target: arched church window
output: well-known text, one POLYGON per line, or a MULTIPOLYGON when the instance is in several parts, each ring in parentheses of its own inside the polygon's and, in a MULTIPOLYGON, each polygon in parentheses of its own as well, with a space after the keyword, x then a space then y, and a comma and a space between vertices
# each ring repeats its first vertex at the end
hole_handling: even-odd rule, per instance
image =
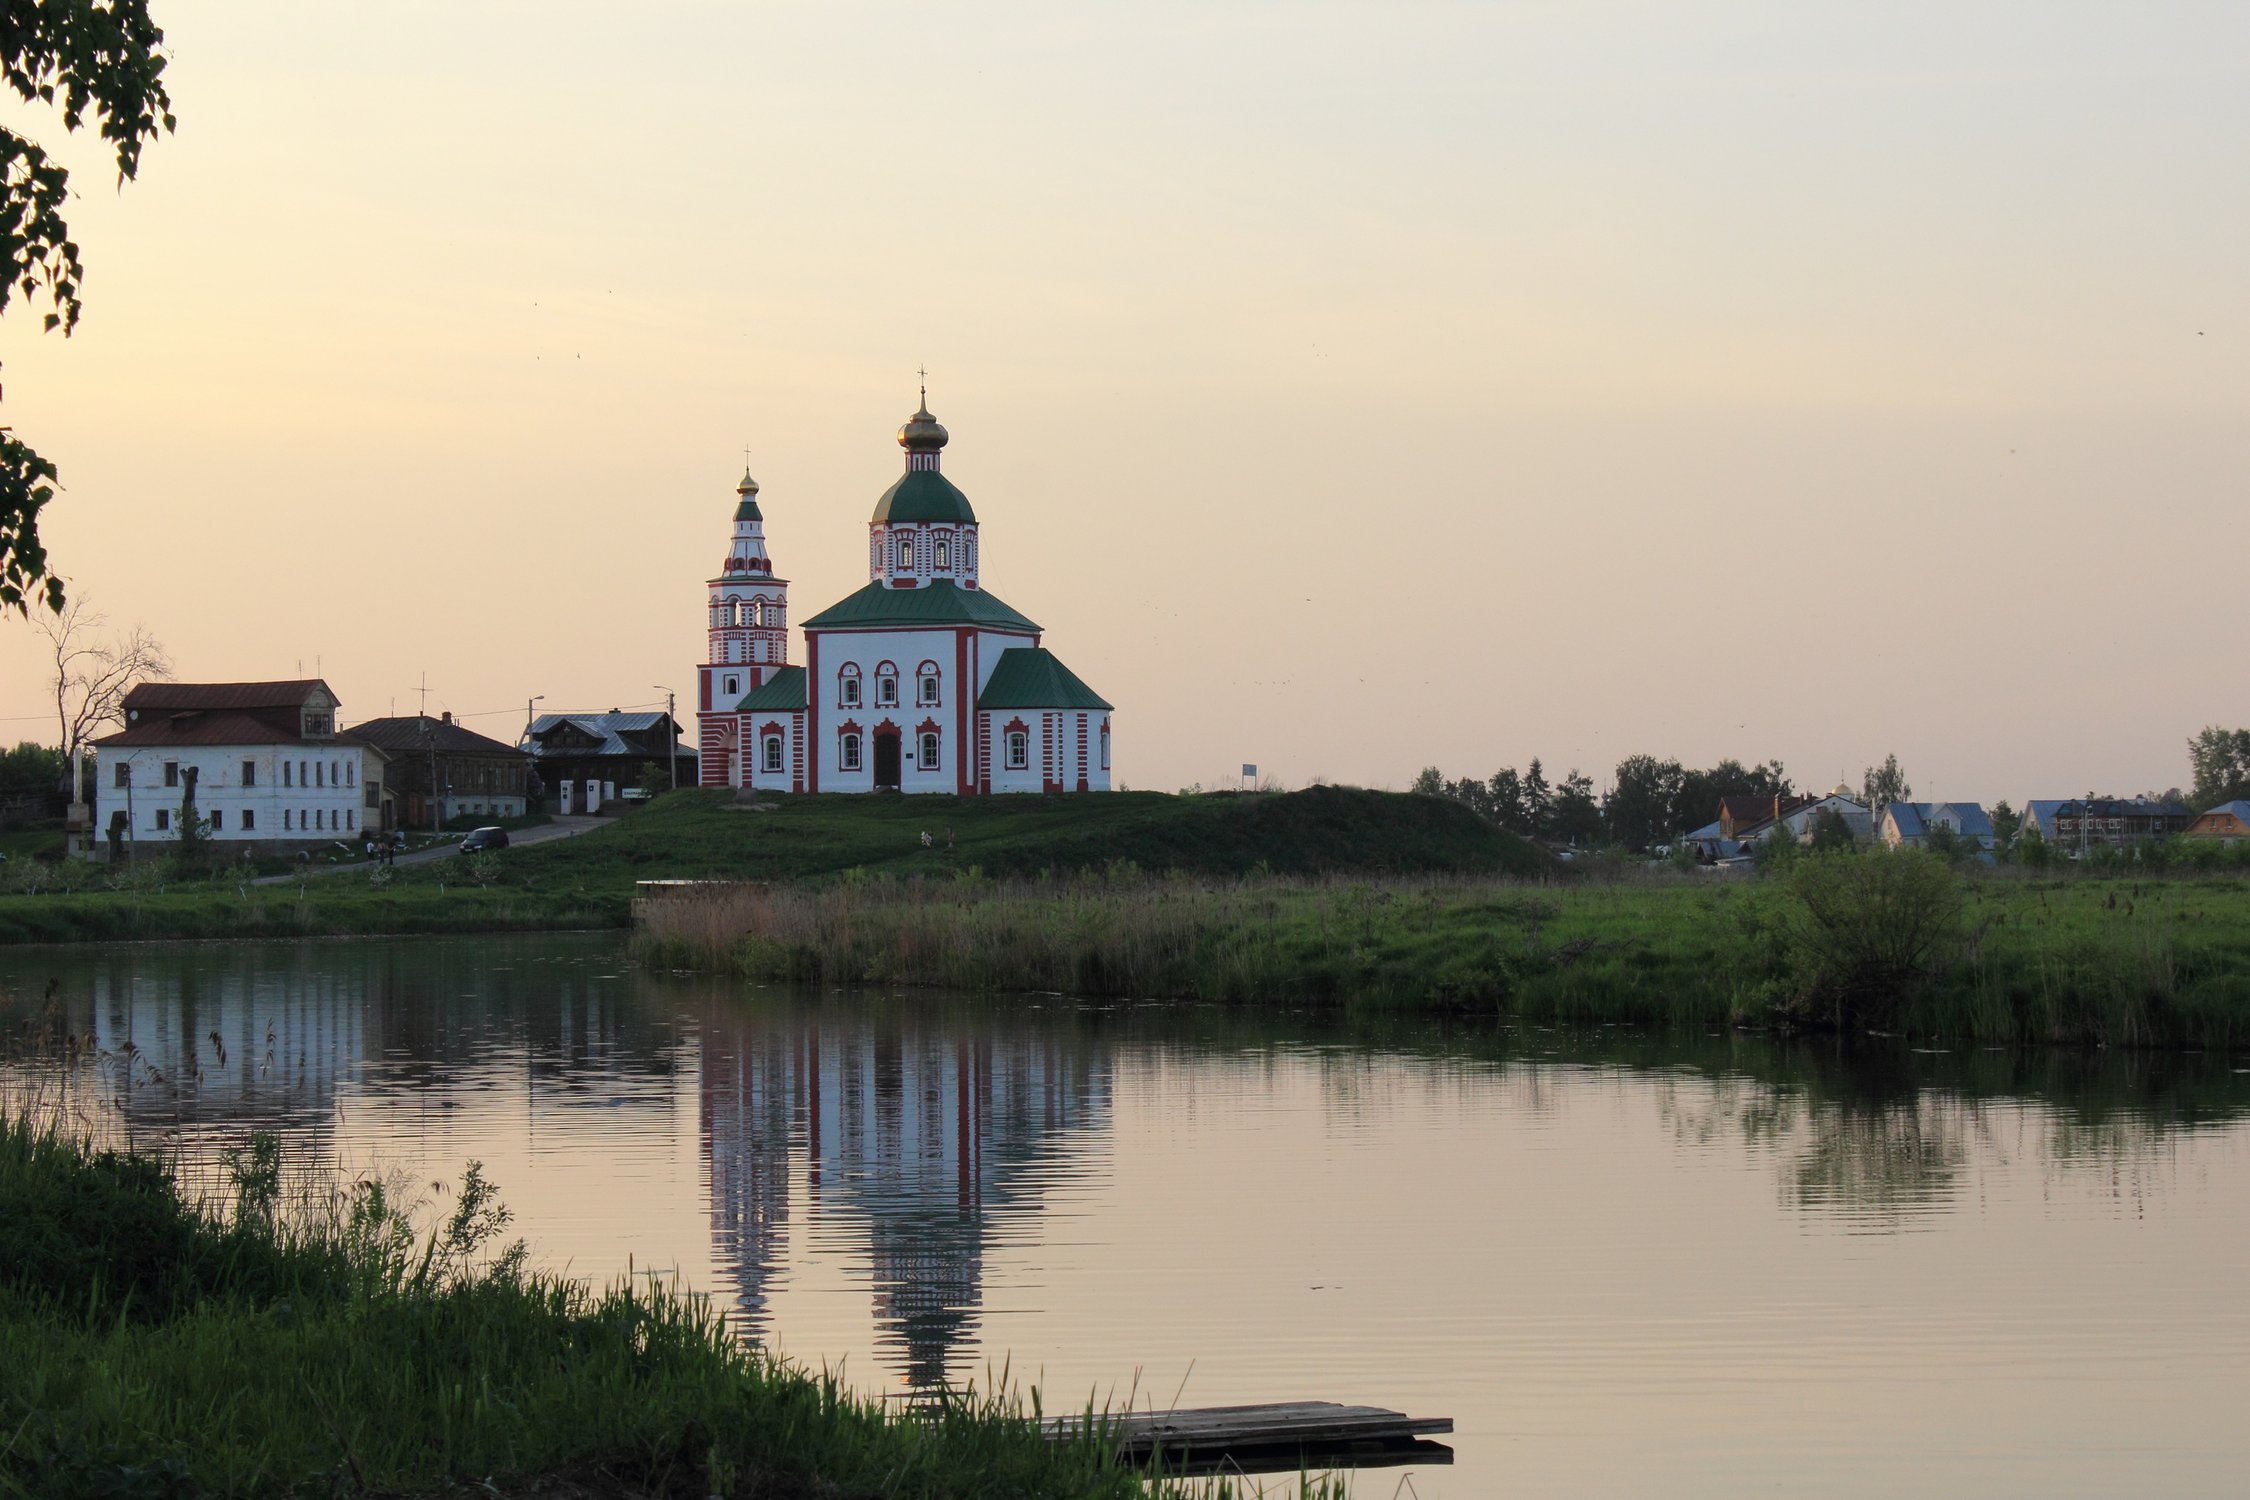
POLYGON ((856 664, 846 663, 839 673, 839 702, 842 707, 851 708, 860 706, 861 694, 859 670, 856 664))
POLYGON ((939 769, 939 737, 937 733, 924 731, 919 737, 919 755, 921 769, 933 771, 939 769))
POLYGON ((840 758, 841 768, 846 771, 858 771, 861 765, 861 736, 856 733, 846 733, 841 736, 840 747, 840 758))
POLYGON ((1008 769, 1028 769, 1028 734, 1023 731, 1010 731, 1006 737, 1005 760, 1008 769))
POLYGON ((896 706, 898 702, 898 676, 896 668, 887 662, 877 668, 876 687, 876 701, 878 706, 896 706))
POLYGON ((896 566, 900 569, 910 569, 912 565, 912 538, 907 535, 899 535, 896 544, 896 566))
POLYGON ((939 536, 934 545, 934 567, 939 570, 947 570, 950 566, 949 557, 950 553, 948 539, 939 536))
POLYGON ((1101 727, 1100 736, 1100 768, 1106 772, 1110 769, 1110 724, 1105 720, 1101 727))
POLYGON ((935 662, 925 660, 918 669, 917 677, 918 681, 917 702, 919 706, 934 706, 940 703, 940 670, 935 662))
POLYGON ((764 770, 769 773, 779 773, 783 768, 783 738, 778 735, 767 735, 763 741, 764 770))

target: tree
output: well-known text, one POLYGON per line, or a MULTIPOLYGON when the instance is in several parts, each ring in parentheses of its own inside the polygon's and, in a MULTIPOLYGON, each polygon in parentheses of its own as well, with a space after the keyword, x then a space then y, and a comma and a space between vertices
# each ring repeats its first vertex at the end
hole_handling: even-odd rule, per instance
POLYGON ((66 763, 61 752, 26 740, 0 756, 0 803, 34 795, 49 796, 61 788, 66 778, 66 763))
POLYGON ((1445 794, 1446 788, 1445 777, 1437 766, 1425 766, 1412 783, 1410 790, 1414 794, 1428 796, 1441 796, 1445 794))
POLYGON ((1522 779, 1513 768, 1505 768, 1492 776, 1487 785, 1494 820, 1507 830, 1526 835, 1533 830, 1527 810, 1522 779))
POLYGON ((1867 767, 1863 781, 1863 798, 1878 821, 1887 806, 1894 802, 1902 802, 1911 798, 1912 792, 1895 754, 1888 754, 1882 767, 1867 767))
POLYGON ((1611 840, 1628 848, 1643 851, 1683 830, 1677 821, 1679 797, 1685 774, 1678 761, 1660 761, 1646 754, 1627 757, 1616 766, 1613 785, 1602 806, 1603 818, 1611 840))
POLYGON ((2187 742, 2194 783, 2193 804, 2198 812, 2229 801, 2250 798, 2250 728, 2227 729, 2210 725, 2187 742))
POLYGON ((1676 796, 1673 820, 1675 829, 1689 832, 1716 819, 1721 798, 1737 796, 1788 796, 1794 788, 1781 762, 1775 759, 1754 768, 1728 757, 1707 771, 1683 771, 1676 796))
POLYGON ((1533 757, 1521 781, 1522 815, 1526 833, 1546 834, 1552 832, 1551 792, 1539 758, 1533 757))
POLYGON ((2004 800, 1995 804, 1990 813, 1995 839, 1995 853, 2004 859, 2012 849, 2022 826, 2022 815, 2004 800))
POLYGON ((1814 819, 1810 847, 1815 853, 1848 852, 1857 848, 1857 840, 1850 822, 1835 807, 1822 807, 1814 819))
MULTIPOLYGON (((68 766, 75 769, 86 744, 104 726, 123 723, 123 698, 140 682, 169 678, 172 668, 164 647, 145 626, 137 623, 121 637, 97 638, 108 620, 82 594, 63 603, 55 612, 34 615, 34 622, 50 642, 54 666, 51 682, 58 722, 59 743, 68 766)), ((78 800, 78 788, 72 787, 72 800, 78 800)))
MULTIPOLYGON (((142 144, 176 125, 163 82, 162 32, 148 14, 148 0, 0 0, 0 75, 24 104, 59 105, 64 130, 76 132, 92 114, 115 157, 120 184, 136 176, 142 144)), ((50 303, 43 328, 70 334, 81 315, 82 264, 62 209, 70 194, 68 172, 31 139, 0 126, 0 276, 0 313, 18 293, 29 303, 44 291, 50 303)), ((28 613, 30 599, 41 597, 51 611, 64 607, 64 582, 51 572, 38 527, 39 513, 55 494, 58 468, 5 428, 0 428, 0 609, 28 613)))
POLYGON ((1591 845, 1599 837, 1602 827, 1601 810, 1594 797, 1592 780, 1573 767, 1556 789, 1550 801, 1550 829, 1553 835, 1575 845, 1591 845))

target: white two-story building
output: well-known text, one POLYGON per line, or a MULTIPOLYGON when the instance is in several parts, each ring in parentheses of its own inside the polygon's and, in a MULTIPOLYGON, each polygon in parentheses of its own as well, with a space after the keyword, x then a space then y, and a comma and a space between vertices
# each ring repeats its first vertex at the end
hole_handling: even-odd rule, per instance
POLYGON ((261 853, 290 852, 334 842, 353 842, 381 828, 383 753, 338 731, 338 699, 322 680, 254 683, 145 683, 131 690, 124 702, 125 728, 96 742, 99 756, 96 826, 101 853, 113 858, 176 845, 184 820, 193 816, 218 846, 261 853))

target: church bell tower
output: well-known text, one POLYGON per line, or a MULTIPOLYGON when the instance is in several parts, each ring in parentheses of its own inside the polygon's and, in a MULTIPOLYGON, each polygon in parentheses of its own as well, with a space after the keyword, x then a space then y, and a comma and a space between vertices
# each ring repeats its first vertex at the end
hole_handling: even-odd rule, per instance
POLYGON ((729 549, 718 576, 708 581, 707 662, 699 670, 700 783, 706 786, 744 785, 740 749, 747 741, 747 729, 738 723, 740 701, 772 676, 788 659, 787 580, 776 576, 764 541, 762 513, 757 498, 760 487, 746 468, 739 484, 729 549))

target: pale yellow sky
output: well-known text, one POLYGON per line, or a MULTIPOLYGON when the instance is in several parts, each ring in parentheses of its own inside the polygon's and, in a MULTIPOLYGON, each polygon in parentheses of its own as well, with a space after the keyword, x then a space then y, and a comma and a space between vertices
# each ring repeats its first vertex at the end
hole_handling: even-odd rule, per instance
MULTIPOLYGON (((946 464, 985 522, 984 579, 1119 708, 1118 776, 1133 787, 1222 781, 1245 759, 1281 776, 1403 785, 1424 762, 1478 775, 1537 756, 1603 777, 1621 755, 1781 757, 1808 784, 1898 753, 1920 795, 2013 799, 2184 782, 2184 738, 2206 722, 2250 723, 2242 477, 2249 469, 2250 15, 2237 6, 1334 6, 307 6, 163 5, 180 127, 121 194, 84 149, 74 221, 89 264, 87 321, 67 343, 18 310, 0 328, 9 421, 64 468, 47 538, 65 574, 117 618, 146 620, 192 680, 325 674, 355 719, 432 702, 508 739, 526 697, 597 710, 692 688, 706 576, 721 554, 744 442, 800 618, 863 582, 865 516, 892 475, 917 363, 954 438, 946 464)), ((46 731, 35 637, 0 623, 0 739, 46 731)))

